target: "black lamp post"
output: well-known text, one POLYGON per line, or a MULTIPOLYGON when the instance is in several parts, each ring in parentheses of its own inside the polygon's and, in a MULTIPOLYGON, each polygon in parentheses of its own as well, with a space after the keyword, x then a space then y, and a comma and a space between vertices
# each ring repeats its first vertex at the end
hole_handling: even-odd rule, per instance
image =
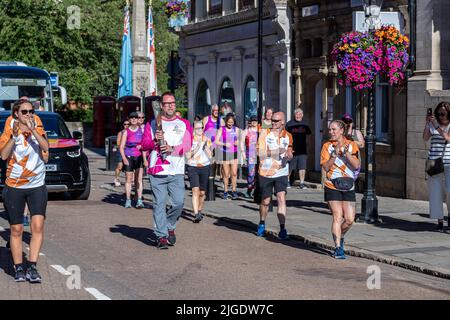
MULTIPOLYGON (((262 87, 262 67, 263 31, 263 6, 264 0, 258 0, 258 98, 257 113, 258 123, 262 125, 263 96, 262 87)), ((261 202, 259 180, 259 157, 257 157, 257 162, 256 166, 255 179, 254 202, 259 204, 261 202)), ((259 131, 256 136, 259 138, 259 131)))
MULTIPOLYGON (((380 222, 378 215, 378 202, 375 190, 375 147, 376 143, 375 120, 374 89, 374 84, 369 90, 367 128, 365 140, 366 163, 365 164, 365 176, 364 195, 361 201, 362 211, 358 221, 371 224, 380 222)), ((381 10, 383 0, 362 0, 366 18, 366 22, 370 31, 376 28, 380 21, 379 17, 381 10)))

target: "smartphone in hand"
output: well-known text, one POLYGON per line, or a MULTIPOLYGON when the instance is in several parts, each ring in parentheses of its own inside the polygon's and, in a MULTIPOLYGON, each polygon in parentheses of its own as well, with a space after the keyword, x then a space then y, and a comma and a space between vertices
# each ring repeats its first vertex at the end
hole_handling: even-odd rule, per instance
POLYGON ((432 108, 428 108, 427 112, 427 116, 431 116, 433 112, 432 113, 432 108))

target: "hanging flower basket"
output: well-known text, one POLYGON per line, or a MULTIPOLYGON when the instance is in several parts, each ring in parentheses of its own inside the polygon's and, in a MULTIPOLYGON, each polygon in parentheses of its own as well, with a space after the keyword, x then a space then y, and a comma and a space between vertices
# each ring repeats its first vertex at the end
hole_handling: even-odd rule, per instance
POLYGON ((409 39, 401 34, 400 31, 393 26, 384 26, 379 29, 367 33, 353 32, 343 34, 333 48, 331 55, 332 60, 336 63, 338 70, 338 83, 359 90, 372 87, 378 73, 383 74, 388 80, 390 85, 398 84, 405 79, 404 71, 409 61, 409 57, 407 52, 409 45, 409 39))
POLYGON ((377 73, 381 70, 382 51, 376 39, 367 33, 353 32, 343 34, 339 41, 334 46, 330 57, 336 62, 338 70, 338 82, 340 85, 351 86, 356 90, 360 90, 371 87, 375 81, 377 73))
POLYGON ((377 40, 382 48, 383 56, 381 63, 381 71, 387 78, 390 85, 398 84, 405 79, 405 75, 404 71, 408 65, 409 59, 408 51, 409 43, 408 37, 402 35, 398 29, 391 25, 389 26, 384 26, 374 31, 373 35, 377 40))
POLYGON ((176 19, 180 17, 188 17, 188 3, 182 0, 173 0, 167 2, 165 8, 165 13, 168 17, 170 19, 176 19))

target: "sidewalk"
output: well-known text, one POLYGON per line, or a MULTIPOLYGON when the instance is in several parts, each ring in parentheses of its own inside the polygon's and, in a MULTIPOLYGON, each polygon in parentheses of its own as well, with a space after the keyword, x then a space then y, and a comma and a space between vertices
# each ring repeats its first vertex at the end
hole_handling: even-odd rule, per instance
MULTIPOLYGON (((441 233, 435 232, 436 222, 428 218, 428 202, 382 197, 378 197, 379 203, 379 214, 384 223, 377 225, 371 225, 355 223, 346 237, 346 253, 352 256, 361 257, 384 263, 398 266, 431 275, 450 279, 450 233, 441 233)), ((311 188, 303 190, 294 187, 288 190, 287 199, 287 217, 286 226, 291 239, 301 241, 311 245, 332 250, 334 247, 330 231, 332 219, 331 213, 323 199, 323 190, 311 188)), ((246 189, 238 188, 241 197, 234 201, 221 199, 221 189, 220 187, 215 201, 206 201, 203 213, 208 216, 248 227, 256 231, 259 220, 258 206, 253 202, 242 197, 246 189)), ((276 202, 273 211, 269 213, 266 223, 268 233, 276 235, 279 227, 276 215, 276 202)), ((192 213, 191 192, 187 189, 185 199, 185 210, 192 213)), ((123 187, 115 188, 112 184, 101 184, 102 188, 112 191, 122 191, 123 187)), ((357 194, 356 210, 357 214, 361 212, 361 202, 362 194, 357 194)), ((150 200, 148 193, 149 186, 147 179, 144 184, 146 200, 150 200)), ((94 165, 91 169, 93 173, 98 170, 94 165)), ((114 174, 111 172, 101 171, 101 174, 114 174)), ((217 186, 222 185, 216 180, 217 186)), ((259 239, 255 236, 255 242, 259 239)))

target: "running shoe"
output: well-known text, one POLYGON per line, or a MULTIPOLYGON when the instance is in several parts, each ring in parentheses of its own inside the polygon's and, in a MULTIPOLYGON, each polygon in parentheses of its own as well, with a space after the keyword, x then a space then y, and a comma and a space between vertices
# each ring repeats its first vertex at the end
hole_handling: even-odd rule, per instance
POLYGON ((245 195, 244 197, 248 199, 249 199, 253 198, 252 191, 250 190, 248 190, 245 195))
POLYGON ((203 215, 201 213, 197 213, 195 216, 195 218, 193 222, 195 223, 199 223, 203 218, 203 215))
POLYGON ((24 282, 26 281, 26 277, 25 272, 22 266, 19 266, 15 271, 15 277, 14 275, 15 282, 24 282))
POLYGON ((224 192, 223 194, 223 198, 224 200, 228 200, 228 192, 224 192))
POLYGON ((174 246, 176 242, 175 230, 169 230, 168 233, 169 234, 167 239, 170 246, 174 246))
POLYGON ((334 253, 333 252, 333 257, 336 259, 346 259, 345 253, 344 252, 341 247, 336 247, 334 253))
POLYGON ((27 269, 26 275, 26 279, 31 283, 41 283, 41 277, 37 270, 37 269, 35 265, 30 265, 27 269))
POLYGON ((168 242, 167 238, 163 237, 162 237, 158 239, 156 246, 159 249, 168 249, 168 242))
POLYGON ((341 237, 340 242, 340 248, 341 248, 343 252, 345 252, 344 243, 344 239, 345 238, 341 237))
POLYGON ((265 235, 265 224, 259 224, 258 227, 257 232, 257 236, 262 237, 266 236, 265 235))
POLYGON ((287 231, 286 229, 282 229, 282 231, 281 229, 278 235, 279 239, 283 241, 286 240, 290 239, 289 238, 288 233, 287 235, 287 231))
POLYGON ((232 192, 232 200, 238 200, 238 195, 236 191, 232 192))
POLYGON ((303 183, 302 182, 299 186, 300 189, 307 189, 306 185, 303 183))
POLYGON ((288 182, 287 189, 290 189, 291 188, 291 184, 289 183, 288 182))
POLYGON ((121 185, 120 181, 118 179, 114 179, 114 183, 115 187, 120 187, 121 185))
POLYGON ((135 208, 138 209, 144 208, 144 205, 142 199, 138 199, 136 204, 135 208))
POLYGON ((124 206, 126 208, 131 208, 132 207, 131 204, 131 199, 127 199, 124 206))
POLYGON ((438 223, 438 227, 437 225, 436 231, 440 232, 444 232, 444 228, 443 221, 439 222, 438 223))

